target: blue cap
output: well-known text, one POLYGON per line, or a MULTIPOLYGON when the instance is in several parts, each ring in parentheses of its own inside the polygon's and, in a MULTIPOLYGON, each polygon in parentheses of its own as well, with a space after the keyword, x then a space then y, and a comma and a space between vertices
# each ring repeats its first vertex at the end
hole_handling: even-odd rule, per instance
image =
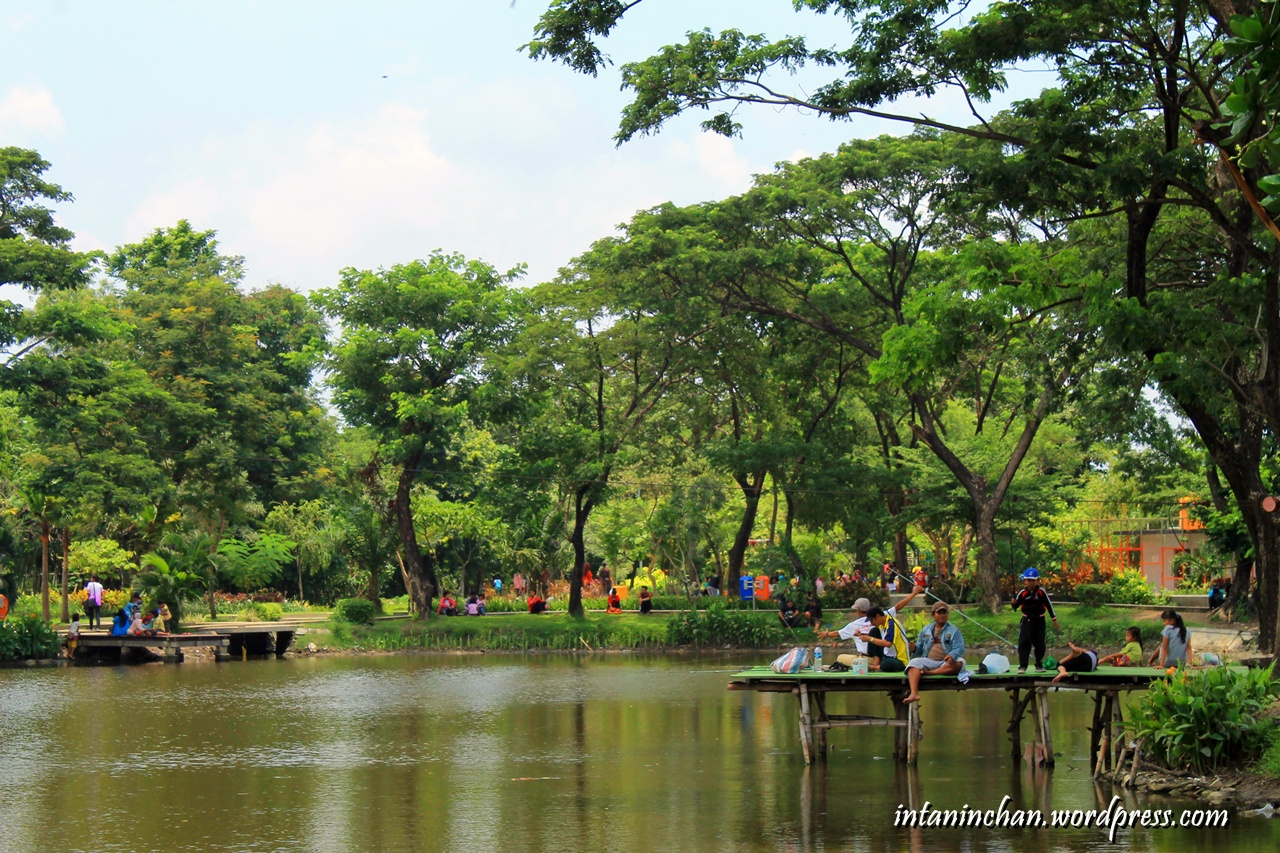
POLYGON ((1027 568, 1021 575, 1021 579, 1039 579, 1039 574, 1037 568, 1027 568))

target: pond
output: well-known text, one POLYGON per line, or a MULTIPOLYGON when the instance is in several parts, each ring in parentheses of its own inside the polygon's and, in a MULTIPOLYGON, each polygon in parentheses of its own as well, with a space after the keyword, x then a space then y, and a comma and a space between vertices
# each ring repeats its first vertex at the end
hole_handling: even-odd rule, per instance
MULTIPOLYGON (((930 803, 937 808, 1014 809, 1079 809, 1105 808, 1114 791, 1094 785, 1087 769, 1089 707, 1083 696, 1063 691, 1051 699, 1058 764, 1050 774, 1010 760, 1005 732, 1009 703, 1003 692, 927 694, 922 709, 924 732, 919 769, 904 769, 892 760, 891 728, 837 730, 827 766, 805 768, 798 746, 796 702, 789 696, 726 692, 728 675, 761 655, 311 657, 277 661, 0 671, 0 851, 150 851, 687 850, 1115 850, 1104 829, 895 828, 895 810, 930 803)), ((1226 829, 1125 828, 1116 835, 1119 848, 1146 850, 1275 850, 1280 843, 1280 821, 1233 814, 1226 829)), ((831 712, 886 714, 890 704, 879 696, 833 697, 831 712)), ((1126 794, 1127 807, 1170 809, 1175 817, 1194 804, 1126 794)))

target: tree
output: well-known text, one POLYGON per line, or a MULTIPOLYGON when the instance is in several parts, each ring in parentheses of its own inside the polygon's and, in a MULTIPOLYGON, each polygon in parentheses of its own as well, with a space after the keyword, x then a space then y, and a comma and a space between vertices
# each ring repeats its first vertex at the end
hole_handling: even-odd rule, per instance
MULTIPOLYGON (((2 147, 0 151, 0 285, 16 285, 33 294, 50 291, 75 289, 87 282, 94 255, 74 252, 68 248, 74 233, 56 224, 52 211, 46 204, 73 200, 71 194, 42 177, 51 165, 34 151, 13 147, 2 147)), ((43 339, 42 328, 30 324, 30 316, 19 303, 3 299, 0 303, 0 347, 8 347, 27 340, 27 347, 8 357, 11 364, 36 341, 43 339)))
POLYGON ((438 252, 426 259, 375 272, 345 269, 337 287, 315 293, 314 302, 342 327, 328 359, 335 404, 350 424, 368 427, 379 440, 379 463, 396 468, 397 483, 391 505, 399 535, 405 585, 421 619, 429 617, 439 585, 433 560, 419 545, 411 504, 413 486, 425 472, 441 470, 452 429, 465 417, 472 397, 486 381, 486 357, 507 343, 518 330, 521 297, 508 286, 522 270, 500 274, 488 264, 438 252))
POLYGON ((520 351, 528 354, 528 374, 534 391, 548 395, 552 401, 528 439, 545 462, 544 473, 556 483, 569 506, 569 540, 575 557, 570 576, 569 614, 582 617, 582 577, 586 561, 585 530, 593 510, 607 497, 610 478, 639 431, 675 384, 688 379, 695 363, 693 342, 707 332, 711 318, 705 305, 683 300, 649 271, 621 261, 619 240, 601 240, 556 279, 534 291, 538 315, 519 344, 520 351))
POLYGON ((313 574, 329 566, 335 556, 338 533, 334 523, 336 512, 334 505, 322 499, 317 499, 294 504, 279 504, 270 511, 265 520, 265 526, 274 532, 295 542, 294 556, 299 600, 305 600, 303 579, 305 566, 310 568, 313 574))
MULTIPOLYGON (((623 115, 618 140, 653 131, 686 109, 724 106, 703 125, 725 135, 740 132, 732 110, 747 103, 780 104, 839 119, 868 114, 936 128, 985 143, 987 167, 975 170, 973 182, 1012 207, 1063 223, 1098 223, 1114 242, 1094 247, 1113 273, 1090 290, 1090 311, 1111 346, 1149 361, 1154 380, 1192 423, 1222 473, 1249 530, 1257 561, 1261 611, 1260 646, 1271 651, 1280 640, 1280 546, 1273 518, 1260 509, 1267 487, 1260 469, 1262 435, 1280 423, 1280 282, 1272 237, 1280 234, 1264 205, 1280 210, 1276 119, 1277 14, 1273 3, 1241 6, 1252 15, 1231 19, 1238 7, 1227 2, 1088 3, 1039 0, 999 3, 969 15, 964 4, 927 0, 805 0, 795 6, 841 17, 851 31, 844 49, 812 49, 801 39, 701 31, 643 61, 623 66, 623 82, 636 96, 623 115), (1000 115, 981 115, 977 107, 1005 85, 1007 70, 1027 61, 1046 63, 1057 71, 1056 83, 1000 115), (896 98, 934 94, 947 87, 965 97, 976 123, 965 127, 892 111, 896 98), (830 68, 829 83, 801 89, 774 72, 830 68)), ((534 57, 560 60, 593 74, 609 61, 597 45, 636 3, 556 0, 542 17, 528 50, 534 57)))

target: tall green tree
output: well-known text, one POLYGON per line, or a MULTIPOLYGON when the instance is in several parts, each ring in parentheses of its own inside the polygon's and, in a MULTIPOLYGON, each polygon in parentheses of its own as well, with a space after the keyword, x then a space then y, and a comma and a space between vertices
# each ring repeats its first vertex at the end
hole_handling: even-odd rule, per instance
POLYGON ((438 252, 428 258, 378 271, 343 270, 339 285, 315 293, 314 300, 341 328, 328 360, 335 405, 350 424, 366 427, 377 437, 380 464, 396 469, 396 486, 391 502, 399 538, 405 585, 421 619, 430 616, 439 584, 434 562, 419 543, 412 510, 413 484, 443 470, 451 433, 466 416, 474 396, 487 380, 487 357, 508 343, 519 328, 521 296, 508 286, 522 273, 521 269, 502 274, 488 264, 438 252))

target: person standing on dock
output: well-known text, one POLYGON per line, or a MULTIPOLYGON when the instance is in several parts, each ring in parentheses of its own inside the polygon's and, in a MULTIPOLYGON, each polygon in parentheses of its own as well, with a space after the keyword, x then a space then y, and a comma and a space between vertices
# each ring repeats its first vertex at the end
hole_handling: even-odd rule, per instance
POLYGON ((1021 609, 1022 615, 1018 640, 1019 674, 1024 674, 1027 669, 1030 653, 1034 650, 1037 671, 1044 669, 1043 661, 1046 648, 1046 628, 1045 617, 1046 611, 1052 620, 1056 629, 1060 626, 1048 595, 1039 584, 1038 569, 1028 568, 1021 575, 1025 587, 1017 593, 1013 601, 1013 609, 1021 609))
POLYGON ((101 629, 101 618, 100 613, 103 602, 104 587, 99 581, 97 575, 92 575, 90 581, 86 586, 86 599, 84 603, 84 610, 88 623, 88 627, 91 631, 95 625, 101 629))

